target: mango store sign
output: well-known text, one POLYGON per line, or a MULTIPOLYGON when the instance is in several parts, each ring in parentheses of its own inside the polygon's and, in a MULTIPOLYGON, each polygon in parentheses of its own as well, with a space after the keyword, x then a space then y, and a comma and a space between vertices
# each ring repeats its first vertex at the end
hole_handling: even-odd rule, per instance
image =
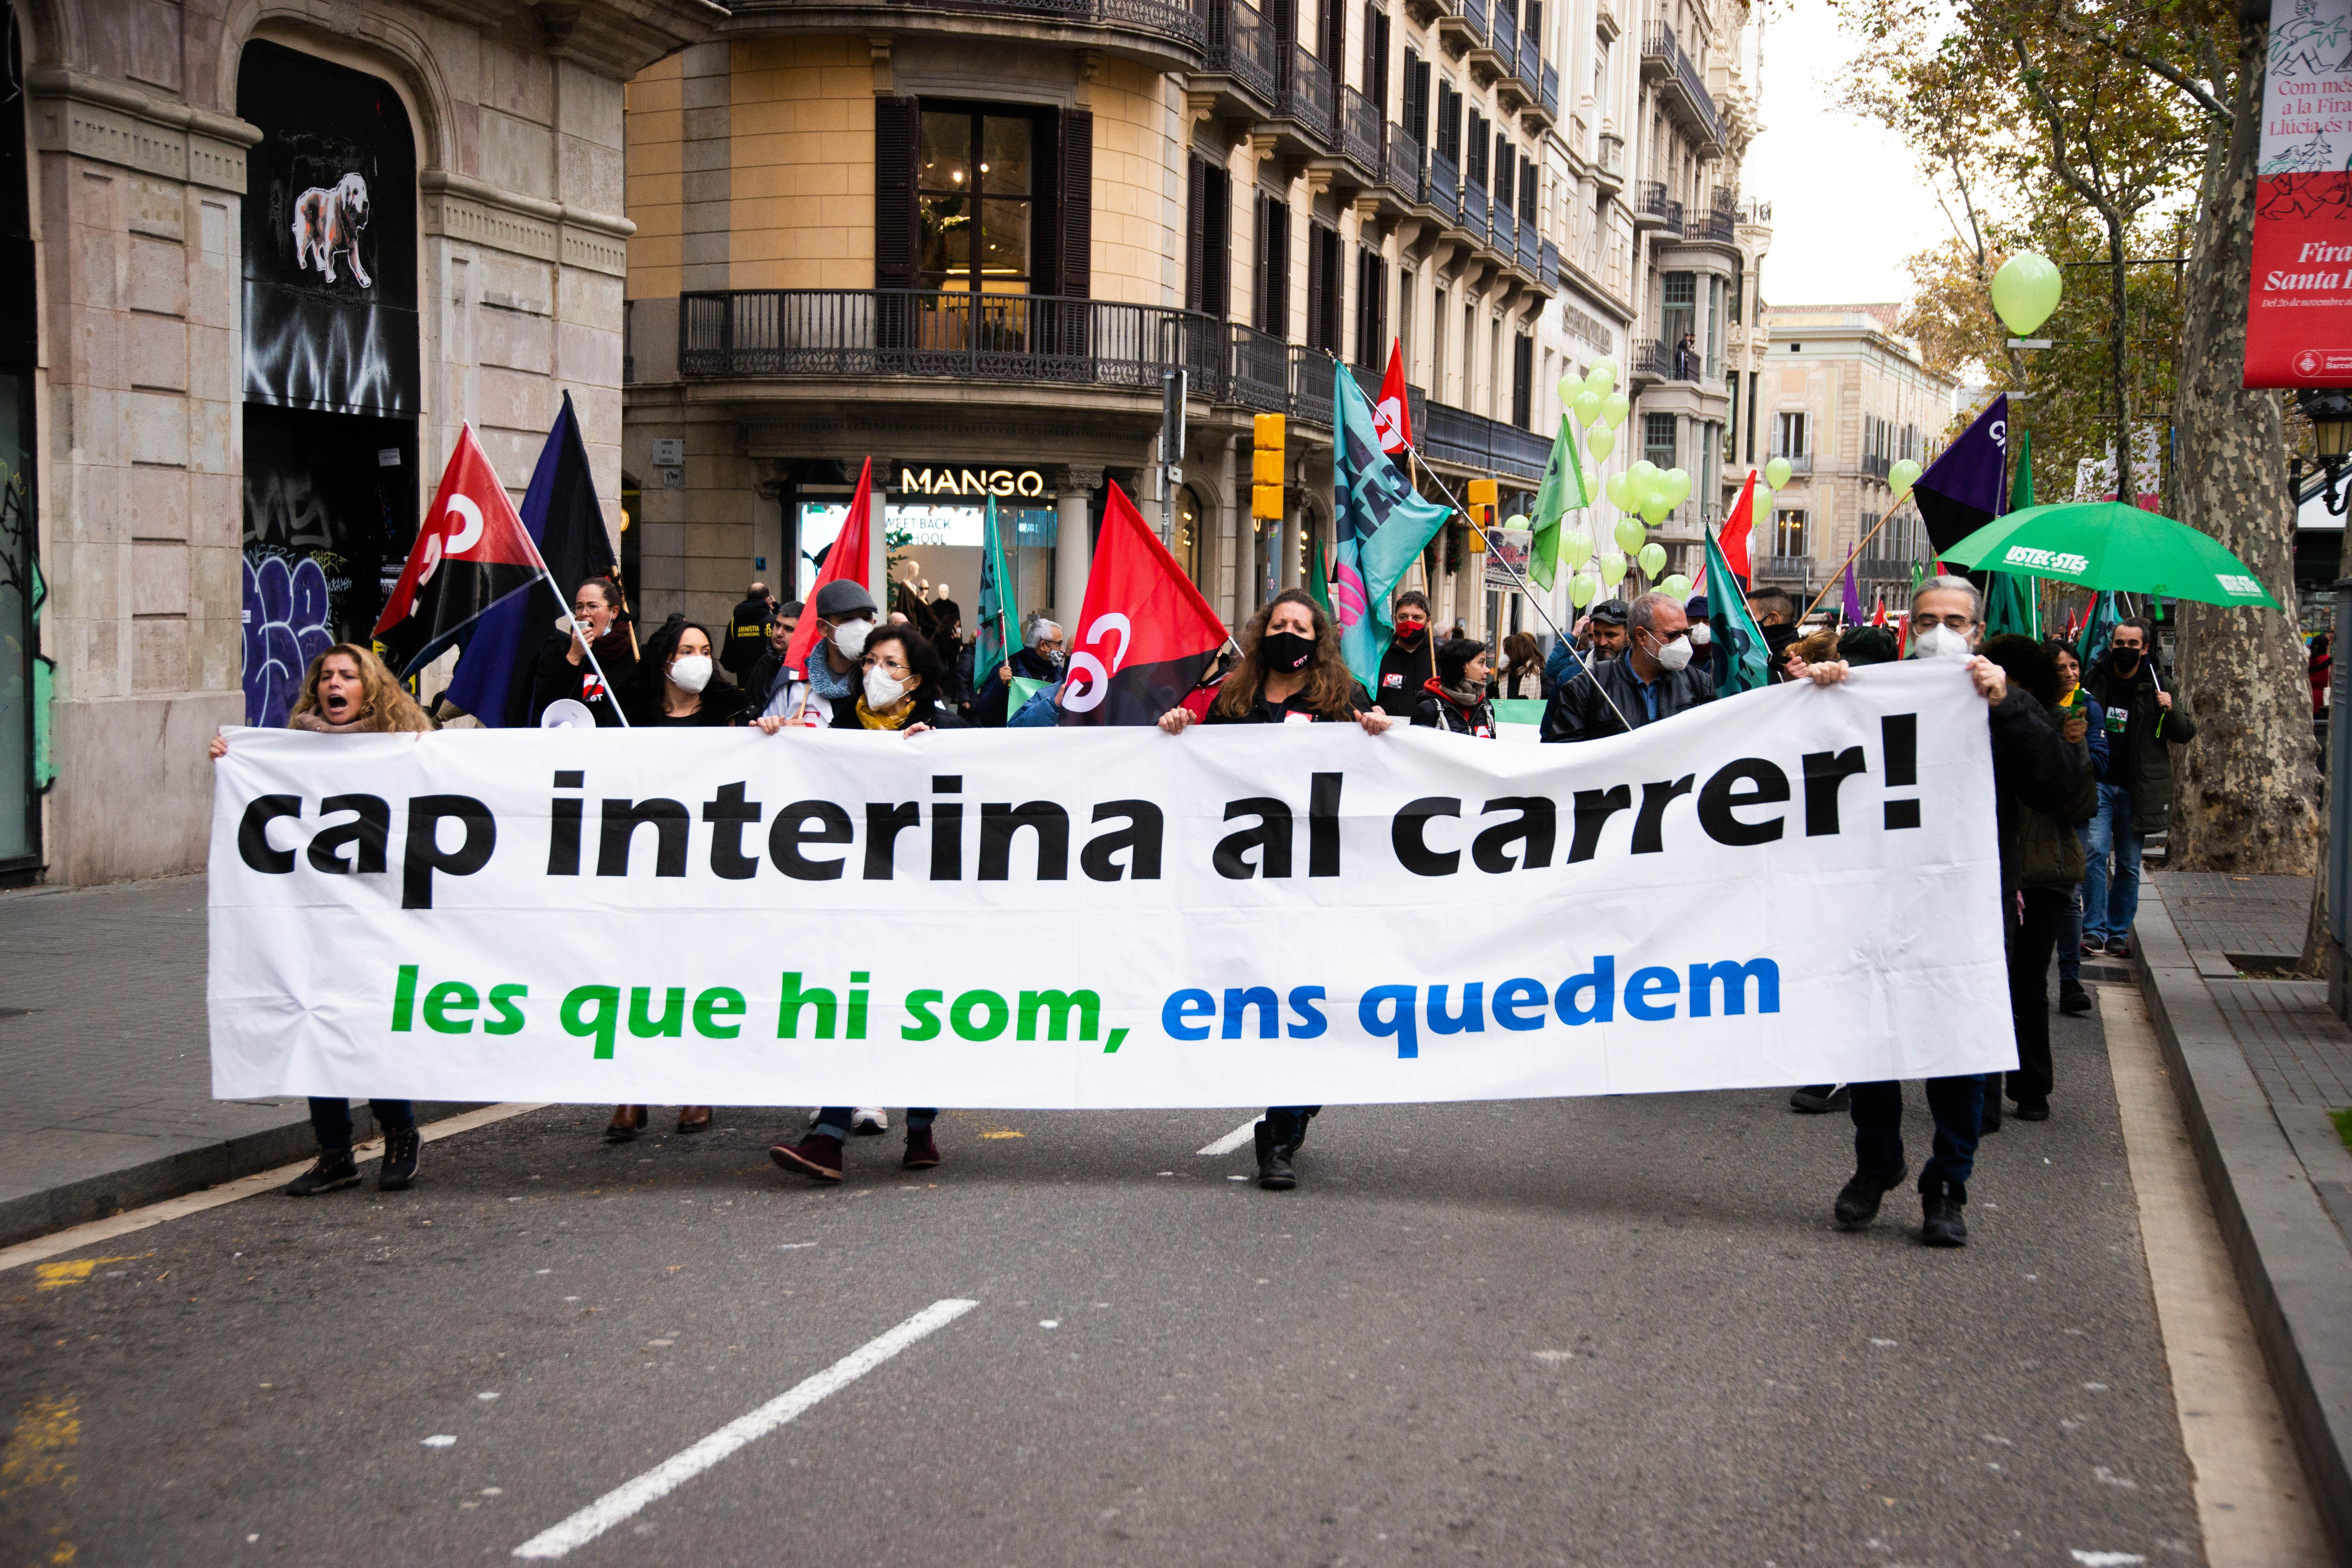
POLYGON ((982 497, 1040 498, 1048 493, 1044 474, 1036 468, 950 466, 915 467, 901 465, 895 489, 898 494, 948 497, 982 497))

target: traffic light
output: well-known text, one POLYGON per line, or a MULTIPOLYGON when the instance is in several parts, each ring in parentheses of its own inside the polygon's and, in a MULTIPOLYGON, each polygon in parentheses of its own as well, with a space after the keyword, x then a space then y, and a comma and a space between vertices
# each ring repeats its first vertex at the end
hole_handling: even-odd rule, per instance
POLYGON ((1284 478, 1286 419, 1283 414, 1261 413, 1255 416, 1253 434, 1253 476, 1251 515, 1255 519, 1280 521, 1284 515, 1284 478))
POLYGON ((1469 480, 1466 488, 1470 529, 1470 546, 1473 553, 1485 553, 1486 547, 1486 532, 1495 525, 1498 494, 1497 481, 1488 478, 1469 480))

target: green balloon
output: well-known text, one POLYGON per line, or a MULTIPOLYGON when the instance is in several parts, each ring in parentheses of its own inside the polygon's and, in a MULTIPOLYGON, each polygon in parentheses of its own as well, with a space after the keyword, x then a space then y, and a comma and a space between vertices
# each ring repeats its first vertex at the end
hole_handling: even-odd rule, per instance
POLYGON ((1610 504, 1622 511, 1633 511, 1636 506, 1630 474, 1622 472, 1610 476, 1604 482, 1603 493, 1610 504))
POLYGON ((1612 589, 1625 577, 1627 570, 1627 562, 1623 555, 1614 552, 1611 552, 1599 557, 1599 564, 1601 575, 1605 584, 1612 589))
POLYGON ((1630 401, 1624 393, 1618 392, 1611 392, 1603 398, 1603 418, 1612 431, 1622 425, 1628 415, 1631 408, 1630 401))
POLYGON ((1577 393, 1585 389, 1586 383, 1582 378, 1570 374, 1564 374, 1557 383, 1558 394, 1563 405, 1570 404, 1577 393))
POLYGON ((1648 479, 1660 472, 1653 463, 1646 459, 1641 459, 1636 461, 1628 467, 1627 474, 1635 483, 1645 483, 1648 479))
POLYGON ((1600 584, 1589 575, 1580 572, 1570 580, 1569 587, 1570 598, 1573 605, 1580 610, 1590 604, 1599 592, 1600 584))
POLYGON ((1654 580, 1658 577, 1667 559, 1665 549, 1658 543, 1651 542, 1642 547, 1636 558, 1643 574, 1654 580))
POLYGON ((2048 319, 2060 302, 2063 292, 2063 274, 2046 256, 2029 251, 2012 256, 1994 274, 1990 290, 1996 311, 2013 335, 2025 338, 2048 319))
POLYGON ((1590 430, 1586 442, 1588 452, 1596 459, 1605 458, 1613 449, 1615 438, 1613 428, 1605 426, 1590 430))
POLYGON ((1782 456, 1774 456, 1769 460, 1763 471, 1765 482, 1774 489, 1785 487, 1792 474, 1791 465, 1787 458, 1782 456))
POLYGON ((1580 569, 1593 557, 1594 546, 1591 538, 1581 530, 1563 531, 1559 544, 1559 555, 1572 571, 1580 569))
POLYGON ((1658 590, 1677 600, 1685 600, 1690 596, 1691 580, 1684 574, 1676 573, 1667 577, 1657 584, 1658 590))
POLYGON ((1528 517, 1523 514, 1516 514, 1505 518, 1500 527, 1506 530, 1527 530, 1530 526, 1528 517))
POLYGON ((1666 471, 1664 476, 1666 498, 1670 507, 1679 507, 1690 493, 1693 480, 1687 471, 1679 466, 1666 471))
POLYGON ((1645 500, 1641 512, 1642 517, 1653 526, 1662 523, 1673 508, 1662 494, 1654 494, 1645 500))
POLYGON ((1914 460, 1908 458, 1896 461, 1890 465, 1888 483, 1894 493, 1895 497, 1898 502, 1909 494, 1923 472, 1922 465, 1914 460))
POLYGON ((1600 394, 1587 387, 1576 393, 1570 405, 1574 417, 1580 426, 1589 430, 1601 415, 1602 399, 1600 394))
POLYGON ((1614 528, 1614 538, 1620 549, 1629 553, 1635 552, 1643 548, 1647 536, 1643 522, 1631 516, 1620 518, 1614 528))
POLYGON ((1593 362, 1585 378, 1586 384, 1605 396, 1614 385, 1618 372, 1617 362, 1612 358, 1604 357, 1593 362))
POLYGON ((1759 527, 1769 527, 1773 519, 1774 491, 1768 486, 1759 486, 1755 491, 1752 504, 1754 523, 1759 527))

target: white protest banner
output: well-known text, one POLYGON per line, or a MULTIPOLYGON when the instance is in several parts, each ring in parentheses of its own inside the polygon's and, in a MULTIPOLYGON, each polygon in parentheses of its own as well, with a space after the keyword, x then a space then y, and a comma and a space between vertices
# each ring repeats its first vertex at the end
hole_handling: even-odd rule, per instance
POLYGON ((1349 725, 879 734, 738 730, 462 731, 415 737, 233 730, 218 775, 210 875, 214 1092, 610 1103, 1119 1107, 1411 1102, 1685 1090, 1976 1072, 2016 1065, 2004 973, 1988 721, 1962 668, 1942 662, 1860 670, 1842 687, 1780 686, 1705 707, 1607 742, 1522 747, 1402 728, 1374 737, 1349 725))

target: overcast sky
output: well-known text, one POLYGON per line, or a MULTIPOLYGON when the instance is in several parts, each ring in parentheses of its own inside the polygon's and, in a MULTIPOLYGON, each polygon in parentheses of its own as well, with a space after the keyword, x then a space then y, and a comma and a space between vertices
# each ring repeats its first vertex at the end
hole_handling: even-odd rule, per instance
POLYGON ((1763 38, 1760 114, 1765 129, 1750 147, 1741 174, 1743 198, 1771 202, 1774 211, 1772 245, 1762 267, 1762 295, 1771 306, 1903 300, 1910 291, 1905 259, 1952 233, 1911 154, 1890 131, 1835 108, 1853 50, 1826 4, 1773 7, 1763 38))

